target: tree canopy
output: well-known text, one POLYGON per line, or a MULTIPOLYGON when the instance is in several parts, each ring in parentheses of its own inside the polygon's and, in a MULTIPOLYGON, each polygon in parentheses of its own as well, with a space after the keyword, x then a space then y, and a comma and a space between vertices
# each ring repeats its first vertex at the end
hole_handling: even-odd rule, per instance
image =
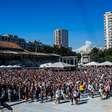
POLYGON ((90 54, 91 60, 91 61, 102 62, 107 61, 111 61, 112 63, 112 48, 108 49, 104 49, 104 50, 96 48, 93 48, 90 54))

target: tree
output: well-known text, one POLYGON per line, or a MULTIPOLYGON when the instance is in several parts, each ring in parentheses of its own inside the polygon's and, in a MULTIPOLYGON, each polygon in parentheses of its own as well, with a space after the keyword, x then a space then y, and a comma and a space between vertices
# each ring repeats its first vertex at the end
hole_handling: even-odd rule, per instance
POLYGON ((91 60, 91 61, 102 62, 107 61, 111 61, 112 63, 112 48, 108 49, 101 50, 97 48, 93 48, 90 54, 91 60))
POLYGON ((90 54, 91 60, 92 61, 96 61, 97 63, 99 56, 98 58, 98 54, 99 50, 97 48, 93 48, 90 54))

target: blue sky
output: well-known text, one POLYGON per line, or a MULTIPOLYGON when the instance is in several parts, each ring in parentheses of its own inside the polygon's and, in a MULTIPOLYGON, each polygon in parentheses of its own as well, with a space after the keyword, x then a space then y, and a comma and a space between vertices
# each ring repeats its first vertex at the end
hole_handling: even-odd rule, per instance
POLYGON ((104 12, 108 11, 112 11, 112 0, 0 0, 0 34, 9 33, 15 34, 26 39, 27 40, 33 40, 35 39, 47 44, 53 45, 54 41, 53 35, 53 31, 57 28, 64 28, 69 30, 69 40, 70 46, 74 48, 75 49, 83 45, 86 40, 92 41, 92 43, 98 47, 103 47, 104 45, 104 29, 103 16, 104 12))

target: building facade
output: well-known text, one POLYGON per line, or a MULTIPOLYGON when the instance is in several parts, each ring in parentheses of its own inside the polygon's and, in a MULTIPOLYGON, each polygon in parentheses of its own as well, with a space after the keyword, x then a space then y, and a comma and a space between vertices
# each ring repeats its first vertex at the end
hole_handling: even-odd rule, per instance
POLYGON ((41 42, 39 42, 35 40, 36 41, 33 41, 29 42, 31 41, 28 42, 24 41, 26 40, 15 35, 7 34, 3 34, 5 35, 0 35, 0 42, 8 42, 15 43, 21 47, 22 48, 30 51, 34 51, 37 52, 36 48, 37 50, 40 45, 41 47, 41 42))
POLYGON ((78 57, 76 56, 63 56, 61 57, 60 58, 60 62, 62 62, 73 65, 77 65, 78 63, 78 57))
POLYGON ((90 54, 88 53, 81 53, 81 64, 86 64, 90 62, 90 54))
POLYGON ((55 45, 60 48, 61 47, 63 47, 68 48, 69 44, 68 46, 68 30, 64 29, 56 29, 54 32, 55 41, 55 45))
POLYGON ((17 37, 19 36, 8 34, 3 34, 5 35, 0 35, 0 41, 7 42, 12 42, 18 44, 20 47, 25 48, 26 44, 26 41, 24 39, 17 37))
POLYGON ((106 12, 104 15, 104 27, 105 41, 105 48, 107 49, 112 48, 112 12, 106 12))

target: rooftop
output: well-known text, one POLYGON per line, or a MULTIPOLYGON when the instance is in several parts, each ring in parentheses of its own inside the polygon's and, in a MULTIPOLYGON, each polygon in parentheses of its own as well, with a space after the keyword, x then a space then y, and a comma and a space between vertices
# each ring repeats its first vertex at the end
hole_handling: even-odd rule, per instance
POLYGON ((0 47, 9 48, 13 48, 18 49, 22 48, 20 46, 13 42, 6 42, 0 41, 0 47))

